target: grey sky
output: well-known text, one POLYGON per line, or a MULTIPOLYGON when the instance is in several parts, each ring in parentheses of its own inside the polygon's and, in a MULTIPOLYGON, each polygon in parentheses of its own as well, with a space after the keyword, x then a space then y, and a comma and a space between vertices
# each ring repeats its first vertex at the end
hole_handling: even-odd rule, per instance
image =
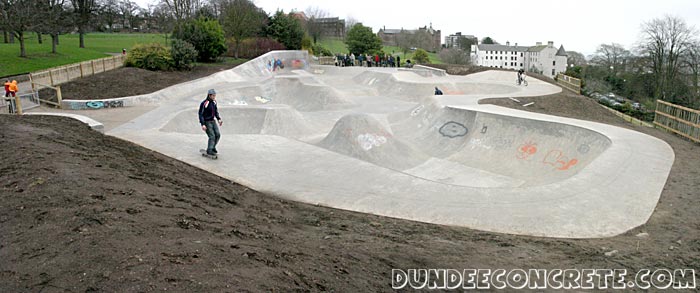
POLYGON ((565 49, 582 52, 586 55, 593 54, 599 44, 619 43, 629 50, 639 38, 642 23, 668 14, 680 17, 696 29, 700 28, 700 0, 667 0, 663 1, 641 0, 595 0, 573 1, 541 0, 519 1, 510 0, 488 1, 470 1, 436 0, 412 2, 408 1, 355 0, 349 1, 295 0, 254 0, 256 4, 270 14, 279 9, 289 12, 293 10, 304 11, 311 6, 327 11, 333 16, 344 18, 351 17, 376 31, 381 27, 414 29, 418 27, 432 24, 435 29, 441 30, 444 43, 444 36, 457 32, 474 35, 480 38, 488 36, 503 44, 507 41, 521 45, 533 45, 537 42, 554 41, 556 46, 564 45, 565 49), (420 7, 411 3, 421 3, 420 7))

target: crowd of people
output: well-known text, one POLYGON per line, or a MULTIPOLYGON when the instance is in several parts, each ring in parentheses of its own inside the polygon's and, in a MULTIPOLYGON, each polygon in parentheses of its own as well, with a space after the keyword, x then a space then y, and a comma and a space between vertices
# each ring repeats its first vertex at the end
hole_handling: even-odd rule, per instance
MULTIPOLYGON (((382 55, 378 54, 373 55, 367 54, 360 54, 356 56, 353 52, 349 54, 337 54, 335 57, 335 65, 341 67, 352 66, 375 67, 402 67, 400 56, 393 57, 393 55, 385 54, 382 55)), ((412 64, 410 60, 406 60, 404 67, 412 67, 412 64)))

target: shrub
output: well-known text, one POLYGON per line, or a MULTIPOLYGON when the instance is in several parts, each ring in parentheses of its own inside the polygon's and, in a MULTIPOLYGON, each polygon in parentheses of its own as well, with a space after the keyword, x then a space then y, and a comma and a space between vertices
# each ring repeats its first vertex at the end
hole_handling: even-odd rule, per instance
POLYGON ((428 54, 425 50, 421 49, 417 49, 414 53, 413 56, 414 62, 416 62, 418 64, 425 64, 429 62, 429 58, 428 54))
POLYGON ((188 42, 183 40, 177 39, 173 39, 171 47, 171 53, 173 61, 173 68, 180 70, 191 70, 194 66, 198 53, 194 46, 188 42))
POLYGON ((217 20, 209 19, 201 16, 200 18, 188 21, 178 26, 174 29, 172 34, 173 38, 181 39, 190 43, 194 46, 198 53, 197 61, 209 62, 215 61, 217 57, 226 52, 226 47, 223 29, 217 20))
POLYGON ((306 35, 302 38, 301 43, 301 49, 304 50, 311 51, 308 53, 312 54, 315 54, 315 52, 313 49, 313 44, 312 46, 313 40, 307 35, 306 35))
MULTIPOLYGON (((239 57, 243 58, 252 59, 264 54, 270 51, 275 50, 283 50, 285 49, 284 45, 270 38, 257 37, 255 38, 250 38, 243 40, 240 44, 239 53, 239 57)), ((233 57, 235 50, 235 41, 232 37, 227 40, 227 44, 229 49, 227 55, 233 57)))
POLYGON ((319 43, 315 43, 317 44, 312 45, 312 50, 314 55, 319 56, 333 56, 332 52, 319 43))
POLYGON ((169 49, 161 44, 157 43, 150 44, 139 44, 131 48, 130 52, 127 56, 125 63, 126 66, 141 68, 154 71, 159 70, 169 70, 173 65, 173 60, 169 49))

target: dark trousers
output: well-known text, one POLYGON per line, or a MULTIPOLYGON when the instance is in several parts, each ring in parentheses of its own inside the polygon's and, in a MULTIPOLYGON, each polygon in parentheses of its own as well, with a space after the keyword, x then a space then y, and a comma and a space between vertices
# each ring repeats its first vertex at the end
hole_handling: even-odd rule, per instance
POLYGON ((221 136, 219 128, 217 122, 213 120, 214 121, 206 121, 204 122, 206 127, 206 133, 208 137, 208 142, 207 153, 211 154, 213 150, 216 150, 216 145, 217 145, 219 141, 221 136))

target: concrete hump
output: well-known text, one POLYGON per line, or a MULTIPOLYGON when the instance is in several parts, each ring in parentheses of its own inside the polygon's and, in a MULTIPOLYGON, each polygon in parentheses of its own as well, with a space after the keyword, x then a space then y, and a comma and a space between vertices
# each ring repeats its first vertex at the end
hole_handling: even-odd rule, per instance
POLYGON ((320 147, 384 167, 396 170, 403 170, 412 168, 421 164, 429 159, 427 155, 397 139, 376 119, 371 116, 364 114, 351 114, 343 117, 336 123, 331 131, 323 140, 318 143, 320 147))
MULTIPOLYGON (((224 121, 224 125, 220 128, 221 134, 251 134, 274 135, 283 136, 293 138, 301 138, 313 133, 306 120, 296 110, 283 106, 268 106, 264 107, 252 106, 222 106, 219 110, 221 116, 224 121)), ((175 132, 193 134, 198 134, 202 133, 201 127, 198 121, 198 115, 196 109, 189 109, 178 114, 160 129, 165 132, 175 132)))
MULTIPOLYGON (((324 84, 304 82, 303 78, 293 76, 289 77, 279 77, 274 79, 272 87, 277 91, 273 97, 277 99, 278 103, 286 104, 291 106, 300 111, 309 112, 313 111, 334 110, 349 108, 356 106, 353 102, 343 96, 339 91, 324 84)), ((267 83, 262 86, 271 86, 267 83)))

